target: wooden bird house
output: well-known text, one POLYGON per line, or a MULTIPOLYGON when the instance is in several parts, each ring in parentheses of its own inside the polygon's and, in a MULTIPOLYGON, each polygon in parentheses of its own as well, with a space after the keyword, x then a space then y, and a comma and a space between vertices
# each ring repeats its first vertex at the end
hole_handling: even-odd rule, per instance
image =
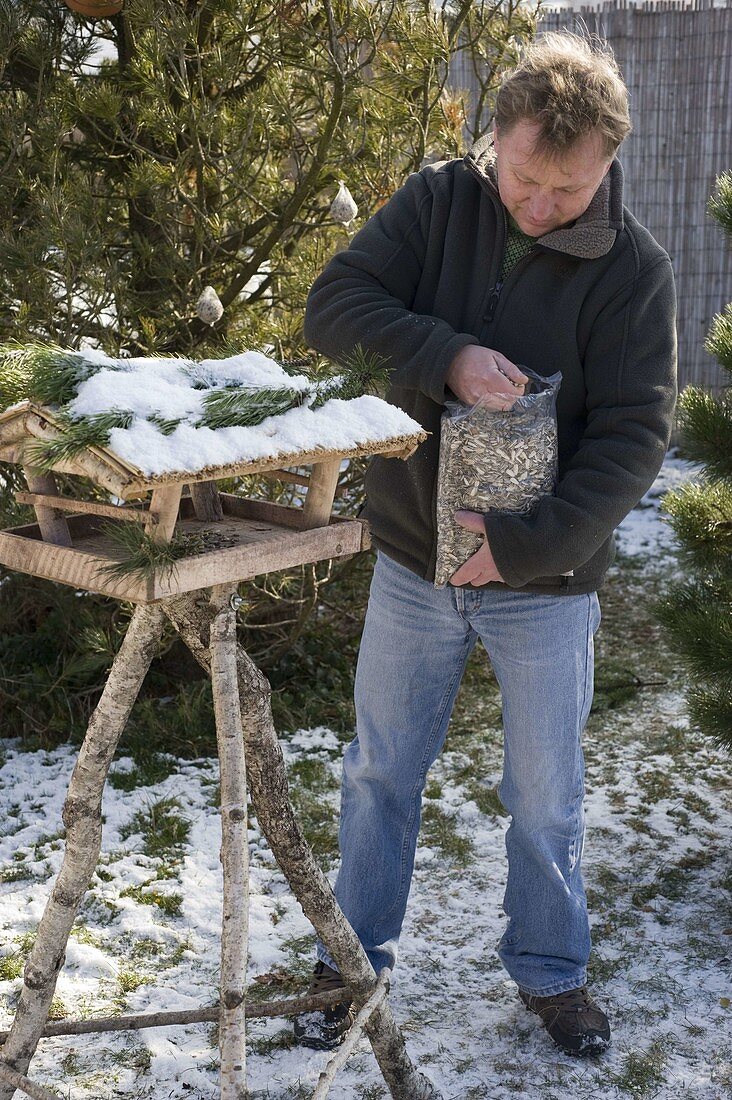
MULTIPOLYGON (((69 431, 69 412, 26 398, 0 413, 0 461, 22 467, 29 490, 16 493, 17 502, 34 507, 37 522, 0 532, 0 565, 138 604, 328 558, 350 555, 369 546, 365 522, 331 514, 339 473, 345 460, 375 454, 406 459, 426 436, 420 426, 389 404, 371 396, 325 403, 315 414, 305 405, 285 417, 269 416, 252 441, 246 428, 203 429, 199 459, 195 425, 181 418, 186 437, 184 468, 150 472, 168 447, 163 464, 176 465, 175 433, 151 438, 152 425, 131 413, 125 421, 130 432, 142 424, 147 450, 135 461, 135 436, 112 432, 109 442, 65 448, 62 444, 69 431), (302 505, 292 507, 221 490, 220 481, 267 473, 304 487, 302 505), (178 556, 146 572, 127 570, 118 528, 132 524, 155 544, 176 544, 178 556), (55 474, 67 475, 62 495, 55 474), (41 467, 37 456, 47 447, 41 467), (259 453, 246 456, 247 445, 259 453)), ((152 361, 149 377, 143 360, 136 360, 116 378, 115 411, 126 401, 133 408, 146 377, 154 390, 154 363, 177 364, 174 360, 152 361)))

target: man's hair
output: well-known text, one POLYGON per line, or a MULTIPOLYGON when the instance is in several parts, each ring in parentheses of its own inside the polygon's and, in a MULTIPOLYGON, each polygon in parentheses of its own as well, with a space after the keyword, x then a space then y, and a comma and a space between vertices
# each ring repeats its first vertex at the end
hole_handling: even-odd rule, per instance
POLYGON ((540 126, 534 150, 537 154, 553 158, 560 157, 579 140, 593 133, 598 134, 603 155, 611 159, 631 129, 627 91, 611 48, 599 37, 587 38, 566 31, 545 33, 526 48, 517 67, 506 75, 498 92, 494 118, 499 130, 509 131, 518 121, 538 122, 540 126))

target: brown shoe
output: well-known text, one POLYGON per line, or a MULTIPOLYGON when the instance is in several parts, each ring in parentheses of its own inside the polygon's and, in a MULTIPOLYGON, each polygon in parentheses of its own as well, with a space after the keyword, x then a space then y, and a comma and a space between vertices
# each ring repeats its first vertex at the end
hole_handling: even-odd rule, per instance
POLYGON ((610 1025, 607 1017, 584 987, 551 996, 542 997, 530 995, 519 989, 519 995, 526 1008, 537 1014, 553 1041, 567 1053, 584 1056, 593 1056, 606 1050, 610 1043, 610 1025))
POLYGON ((353 1023, 356 1014, 340 973, 318 960, 314 970, 308 993, 315 994, 343 988, 344 1000, 331 1007, 300 1014, 294 1021, 294 1031, 295 1039, 300 1045, 319 1050, 331 1050, 341 1044, 353 1023))

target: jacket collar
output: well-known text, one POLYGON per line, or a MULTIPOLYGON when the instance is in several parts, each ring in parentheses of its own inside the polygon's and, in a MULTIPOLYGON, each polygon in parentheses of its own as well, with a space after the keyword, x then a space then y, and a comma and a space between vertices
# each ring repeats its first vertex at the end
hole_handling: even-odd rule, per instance
MULTIPOLYGON (((578 258, 595 259, 607 254, 614 245, 618 232, 623 229, 623 174, 620 162, 616 157, 586 210, 568 227, 551 231, 537 239, 537 244, 578 258)), ((495 165, 496 157, 491 131, 476 141, 463 159, 467 167, 500 202, 495 165)))

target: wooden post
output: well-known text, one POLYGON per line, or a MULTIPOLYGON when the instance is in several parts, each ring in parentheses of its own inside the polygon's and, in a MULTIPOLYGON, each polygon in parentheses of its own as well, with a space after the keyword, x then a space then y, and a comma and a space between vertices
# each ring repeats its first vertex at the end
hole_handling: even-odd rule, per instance
MULTIPOLYGON (((26 1073, 47 1019, 59 972, 64 962, 67 941, 81 901, 97 865, 101 846, 101 805, 104 786, 117 744, 155 653, 162 633, 164 616, 159 604, 136 608, 113 664, 100 700, 91 718, 71 779, 62 815, 67 834, 63 862, 41 920, 33 947, 24 969, 24 982, 10 1033, 0 1051, 0 1059, 12 1070, 22 1075, 26 1073)), ((11 1100, 16 1088, 7 1078, 0 1080, 0 1100, 11 1100)))
MULTIPOLYGON (((56 508, 35 504, 34 508, 43 540, 50 543, 68 547, 72 547, 72 541, 66 520, 62 512, 56 508)), ((58 491, 55 476, 51 473, 45 473, 34 468, 26 466, 24 472, 29 492, 39 494, 57 495, 58 491)))
POLYGON ((189 486, 196 518, 201 521, 216 522, 221 522, 224 517, 222 505, 215 481, 206 481, 202 482, 191 482, 189 486))
POLYGON ((220 767, 220 781, 223 881, 223 912, 221 944, 219 1040, 221 1085, 221 1100, 246 1100, 245 1001, 248 937, 249 864, 248 857, 246 765, 237 680, 236 653, 236 613, 230 598, 236 594, 236 586, 226 585, 211 589, 211 604, 214 614, 210 630, 211 679, 220 767))
POLYGON ((338 456, 313 465, 306 497, 303 509, 303 526, 307 529, 328 525, 330 517, 342 459, 338 456))
MULTIPOLYGON (((240 645, 236 645, 238 685, 248 766, 247 771, 254 811, 275 858, 308 919, 334 959, 359 1011, 373 994, 377 980, 363 947, 338 906, 331 887, 303 836, 290 802, 284 760, 272 719, 269 683, 240 645)), ((366 1024, 366 1029, 382 1073, 394 1100, 440 1100, 435 1087, 412 1064, 388 1002, 384 1001, 374 1011, 366 1024)), ((195 594, 175 597, 162 602, 165 613, 201 666, 210 673, 209 639, 213 608, 195 599, 195 594)))
POLYGON ((145 530, 157 542, 169 542, 172 538, 177 520, 182 490, 182 483, 163 485, 153 490, 152 496, 149 508, 149 516, 145 530))

